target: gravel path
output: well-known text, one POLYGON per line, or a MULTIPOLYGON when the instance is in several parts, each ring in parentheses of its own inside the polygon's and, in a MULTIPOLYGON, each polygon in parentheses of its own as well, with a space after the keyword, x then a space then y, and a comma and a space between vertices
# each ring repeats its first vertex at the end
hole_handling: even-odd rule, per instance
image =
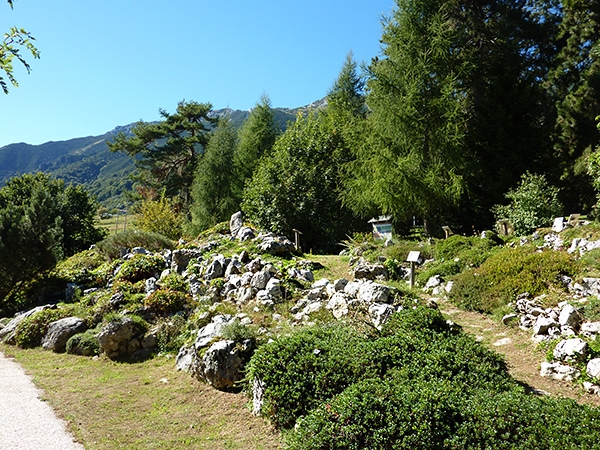
POLYGON ((40 399, 40 392, 35 386, 19 364, 7 358, 0 351, 0 450, 83 450, 83 446, 73 441, 73 437, 67 433, 64 422, 58 419, 51 407, 40 399))

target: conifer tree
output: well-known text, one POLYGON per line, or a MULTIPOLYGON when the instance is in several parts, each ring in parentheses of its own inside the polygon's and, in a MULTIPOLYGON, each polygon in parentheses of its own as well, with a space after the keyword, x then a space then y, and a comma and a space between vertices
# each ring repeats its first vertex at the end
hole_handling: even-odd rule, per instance
POLYGON ((132 131, 133 137, 120 132, 113 142, 107 143, 111 151, 120 151, 134 157, 134 162, 138 170, 137 179, 143 186, 151 188, 158 192, 164 192, 167 197, 172 198, 177 197, 185 205, 189 205, 191 188, 197 163, 210 139, 210 132, 217 119, 211 116, 212 105, 208 103, 187 102, 183 101, 178 104, 176 113, 171 114, 161 108, 160 113, 164 120, 156 123, 138 122, 132 131))
POLYGON ((391 214, 398 220, 413 215, 429 218, 440 213, 450 204, 457 204, 464 189, 462 174, 464 170, 466 151, 464 143, 466 116, 466 94, 460 82, 460 68, 451 57, 450 47, 456 42, 455 29, 451 23, 449 3, 432 0, 399 0, 391 19, 385 22, 382 40, 384 45, 382 57, 374 59, 369 68, 367 104, 371 112, 368 118, 367 134, 357 149, 357 159, 347 166, 345 201, 361 212, 375 207, 385 214, 391 214))
POLYGON ((262 157, 269 154, 280 131, 276 121, 269 97, 265 94, 255 106, 239 132, 239 143, 235 151, 234 158, 235 181, 233 186, 234 192, 239 201, 241 201, 241 196, 245 185, 252 177, 262 157))
POLYGON ((233 194, 233 158, 237 142, 237 134, 229 118, 225 117, 221 119, 208 144, 204 155, 197 168, 192 189, 193 202, 190 208, 191 215, 190 234, 196 234, 218 223, 229 219, 231 215, 239 209, 239 203, 233 194))

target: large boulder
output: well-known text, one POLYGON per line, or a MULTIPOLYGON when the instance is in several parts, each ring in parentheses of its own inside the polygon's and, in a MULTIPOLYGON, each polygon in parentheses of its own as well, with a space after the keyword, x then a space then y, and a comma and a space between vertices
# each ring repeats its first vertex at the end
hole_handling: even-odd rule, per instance
POLYGON ((264 253, 266 253, 277 256, 281 256, 288 255, 295 251, 295 246, 290 240, 285 237, 269 235, 262 236, 261 242, 258 245, 259 250, 264 253))
POLYGON ((589 377, 595 381, 600 380, 600 358, 596 358, 589 360, 586 366, 586 372, 589 377))
POLYGON ((572 381, 577 379, 581 376, 581 372, 577 369, 568 365, 561 364, 560 362, 546 362, 546 361, 541 364, 540 376, 554 379, 564 381, 572 381))
POLYGON ((207 346, 216 338, 221 336, 224 326, 230 323, 233 319, 231 315, 215 315, 210 323, 203 327, 198 331, 194 345, 196 351, 203 348, 207 346))
POLYGON ((326 306, 327 309, 331 310, 332 314, 338 320, 347 315, 349 311, 348 305, 348 301, 346 295, 342 292, 336 292, 330 299, 326 306))
POLYGON ((236 236, 243 225, 243 214, 240 210, 231 216, 229 226, 230 224, 230 231, 232 236, 236 237, 236 236))
POLYGON ((357 295, 357 299, 365 303, 387 303, 390 295, 390 288, 387 286, 381 284, 368 282, 361 285, 358 291, 357 295))
POLYGON ((133 321, 131 318, 127 317, 112 321, 103 327, 98 336, 100 352, 105 354, 112 359, 127 357, 135 354, 137 351, 142 349, 142 342, 146 330, 139 324, 133 321))
POLYGON ((243 379, 243 369, 245 364, 249 359, 253 350, 251 342, 248 340, 238 344, 232 340, 223 340, 214 343, 207 349, 198 365, 193 372, 198 377, 204 380, 213 387, 219 390, 230 390, 235 387, 235 384, 243 379))
POLYGON ((203 252, 201 250, 191 249, 176 249, 172 253, 171 269, 181 274, 188 266, 191 260, 194 259, 202 260, 202 256, 203 252))
POLYGON ((46 334, 42 340, 42 346, 43 348, 57 353, 64 352, 66 347, 67 341, 76 334, 81 333, 86 330, 86 325, 83 319, 76 317, 68 317, 50 323, 46 334))
POLYGON ((582 321, 582 317, 577 309, 573 306, 569 304, 565 304, 560 311, 559 320, 559 324, 562 326, 568 326, 574 329, 578 329, 582 321))
POLYGON ((387 280, 388 278, 388 272, 386 268, 381 264, 370 264, 366 262, 362 257, 357 263, 352 270, 352 272, 354 279, 359 279, 376 280, 374 279, 387 280))

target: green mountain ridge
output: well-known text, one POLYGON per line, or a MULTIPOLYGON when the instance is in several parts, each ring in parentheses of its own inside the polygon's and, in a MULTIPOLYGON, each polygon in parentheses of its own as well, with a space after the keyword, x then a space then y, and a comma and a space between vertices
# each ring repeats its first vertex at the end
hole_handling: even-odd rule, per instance
MULTIPOLYGON (((135 170, 133 161, 128 155, 110 152, 106 144, 120 132, 130 134, 135 123, 123 126, 118 126, 103 135, 74 138, 66 141, 52 141, 37 145, 22 143, 10 144, 0 148, 0 186, 4 185, 10 178, 26 173, 43 172, 55 177, 63 179, 68 183, 81 184, 105 206, 115 207, 124 202, 123 193, 131 188, 132 183, 130 176, 135 170)), ((296 120, 296 113, 319 107, 324 101, 319 101, 301 108, 273 108, 276 119, 284 131, 288 122, 296 120)), ((235 126, 240 128, 251 112, 226 108, 213 111, 215 116, 229 116, 235 126)))

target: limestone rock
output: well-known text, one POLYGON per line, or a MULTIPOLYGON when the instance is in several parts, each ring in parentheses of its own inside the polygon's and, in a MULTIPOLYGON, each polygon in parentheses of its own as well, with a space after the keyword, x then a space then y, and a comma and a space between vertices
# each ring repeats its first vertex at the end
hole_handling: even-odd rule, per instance
POLYGON ((593 379, 600 380, 600 358, 595 358, 588 361, 586 368, 586 372, 589 377, 593 379))
POLYGON ((558 343, 553 352, 554 358, 559 361, 563 361, 572 362, 577 361, 581 362, 584 361, 587 354, 588 344, 583 340, 579 338, 572 338, 570 339, 563 340, 558 343))
POLYGON ((561 309, 558 322, 562 326, 569 326, 574 329, 578 329, 581 323, 582 319, 581 315, 575 307, 569 304, 565 304, 561 309))
POLYGON ((64 352, 66 347, 67 341, 74 335, 85 331, 86 327, 85 321, 77 317, 68 317, 50 323, 46 334, 42 340, 42 347, 47 350, 50 350, 57 353, 64 352))
POLYGON ((577 369, 567 365, 564 365, 559 362, 552 362, 552 363, 544 361, 541 365, 540 376, 565 381, 573 381, 577 379, 581 376, 581 372, 577 369))
POLYGON ((357 298, 361 301, 367 303, 385 303, 388 301, 390 294, 390 288, 384 285, 376 283, 365 283, 360 286, 357 294, 357 298))
POLYGON ((56 305, 49 304, 47 305, 39 306, 25 312, 16 315, 5 327, 0 330, 0 342, 2 342, 13 345, 15 344, 16 331, 19 324, 21 322, 28 317, 36 313, 45 309, 55 309, 56 305))
POLYGON ((243 214, 240 210, 232 215, 229 222, 231 235, 235 237, 236 236, 243 225, 243 214))
POLYGON ((197 369, 197 374, 213 387, 220 390, 229 390, 235 387, 235 383, 243 379, 243 369, 245 364, 249 359, 253 350, 251 342, 248 340, 238 345, 234 340, 223 340, 214 343, 205 353, 197 369))
POLYGON ((145 331, 140 325, 134 322, 131 318, 126 317, 121 319, 113 321, 104 326, 98 335, 98 339, 101 353, 105 353, 110 359, 125 357, 131 355, 141 348, 140 338, 142 339, 145 331))
POLYGON ((346 295, 340 292, 336 292, 331 298, 327 304, 325 308, 331 310, 334 317, 338 320, 347 315, 349 311, 348 307, 348 303, 346 297, 346 295))

